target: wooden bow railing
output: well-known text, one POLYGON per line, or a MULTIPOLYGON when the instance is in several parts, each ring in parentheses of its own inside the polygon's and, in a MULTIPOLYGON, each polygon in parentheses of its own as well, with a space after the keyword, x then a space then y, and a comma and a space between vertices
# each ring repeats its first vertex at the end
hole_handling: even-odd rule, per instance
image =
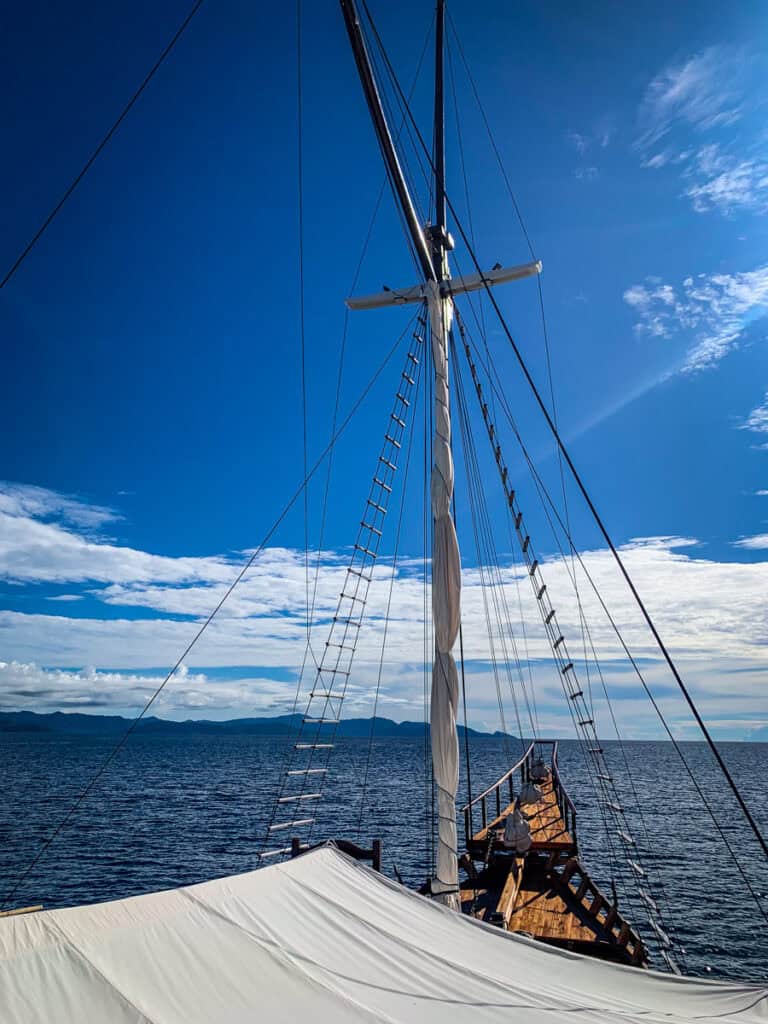
POLYGON ((515 776, 519 774, 519 788, 532 780, 532 767, 539 759, 547 763, 541 748, 552 747, 548 767, 551 774, 553 788, 565 828, 576 842, 576 828, 577 814, 575 806, 570 798, 560 777, 557 759, 558 740, 533 740, 521 758, 493 784, 460 809, 464 819, 465 838, 468 845, 475 834, 475 821, 478 810, 480 815, 480 830, 486 829, 491 821, 498 819, 505 808, 513 804, 515 797, 515 776))

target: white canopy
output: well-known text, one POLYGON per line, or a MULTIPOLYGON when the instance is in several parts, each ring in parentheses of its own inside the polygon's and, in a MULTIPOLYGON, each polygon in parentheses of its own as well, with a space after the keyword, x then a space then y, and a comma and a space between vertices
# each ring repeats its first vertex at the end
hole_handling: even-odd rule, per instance
POLYGON ((471 920, 404 889, 328 846, 289 862, 185 888, 89 906, 0 919, 0 1019, 3 1023, 194 1024, 198 1022, 321 1022, 374 1021, 452 1024, 459 1021, 606 1022, 766 1022, 768 988, 686 979, 607 964, 551 948, 471 920))

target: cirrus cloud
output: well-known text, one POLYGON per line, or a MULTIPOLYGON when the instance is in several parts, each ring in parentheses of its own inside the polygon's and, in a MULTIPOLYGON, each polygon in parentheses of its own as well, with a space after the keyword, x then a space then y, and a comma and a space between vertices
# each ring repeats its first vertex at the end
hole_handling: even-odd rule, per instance
POLYGON ((768 315, 768 264, 750 271, 731 273, 699 274, 685 278, 681 284, 674 286, 652 277, 627 289, 622 297, 636 315, 635 330, 637 334, 666 339, 684 331, 693 339, 680 367, 680 372, 689 373, 711 368, 740 344, 748 325, 768 315))

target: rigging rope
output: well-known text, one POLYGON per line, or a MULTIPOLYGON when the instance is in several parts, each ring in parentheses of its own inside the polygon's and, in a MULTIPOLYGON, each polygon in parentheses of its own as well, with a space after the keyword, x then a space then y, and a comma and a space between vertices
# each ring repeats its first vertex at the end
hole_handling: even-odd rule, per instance
MULTIPOLYGON (((734 862, 740 875, 764 920, 768 921, 768 915, 716 816, 713 809, 665 718, 639 666, 582 557, 571 535, 566 533, 566 527, 560 514, 536 468, 519 432, 500 386, 497 373, 495 384, 488 367, 485 367, 490 383, 496 394, 517 441, 541 498, 548 504, 561 529, 566 534, 570 547, 578 562, 609 623, 677 754, 715 828, 734 862)), ((607 704, 613 713, 609 699, 607 704)))
MULTIPOLYGON (((409 434, 403 478, 402 491, 396 531, 390 582, 384 621, 384 626, 375 693, 371 726, 368 743, 366 762, 361 789, 360 808, 357 830, 357 841, 359 842, 362 829, 362 821, 365 805, 376 723, 376 719, 382 679, 386 645, 388 637, 392 600, 396 578, 407 487, 413 443, 416 431, 412 429, 409 434)), ((414 396, 414 405, 418 401, 421 391, 421 384, 424 359, 419 367, 414 396)), ((415 427, 416 419, 416 409, 414 408, 411 427, 415 427)))
MULTIPOLYGON (((334 450, 328 456, 323 495, 322 508, 309 618, 309 631, 298 674, 291 715, 296 715, 308 657, 311 657, 316 669, 317 661, 311 648, 310 637, 314 616, 327 518, 327 512, 333 466, 334 450)), ((369 221, 364 239, 347 294, 354 295, 368 250, 388 180, 385 172, 382 179, 369 221)), ((350 308, 345 304, 331 431, 331 437, 335 433, 339 410, 350 319, 350 308)), ((430 36, 429 30, 425 38, 409 92, 409 100, 413 96, 423 64, 430 36)), ((395 137, 399 140, 405 121, 405 115, 403 115, 395 137)), ((286 746, 284 761, 289 757, 290 741, 286 746)), ((297 728, 289 727, 289 742, 297 728)))
POLYGON ((413 321, 413 316, 364 387, 336 432, 310 469, 307 475, 286 502, 278 515, 219 600, 190 641, 180 656, 124 732, 55 828, 3 899, 0 908, 5 908, 28 876, 75 814, 109 766, 114 760, 135 729, 188 656, 230 596, 267 545, 327 456, 344 433, 382 373, 398 349, 413 321))
MULTIPOLYGON (((503 590, 498 590, 496 580, 486 583, 489 567, 493 561, 491 532, 472 432, 458 363, 454 357, 453 362, 456 400, 468 488, 469 505, 481 584, 481 590, 488 634, 491 664, 495 682, 506 757, 512 761, 503 705, 496 653, 496 637, 500 641, 517 725, 517 736, 523 750, 525 746, 519 709, 509 668, 510 659, 505 640, 505 621, 499 606, 499 593, 503 594, 503 590), (494 631, 488 601, 489 592, 493 602, 498 628, 494 631)), ((506 626, 514 643, 511 625, 507 619, 506 626)), ((455 357, 455 346, 452 350, 455 357)))
MULTIPOLYGON (((486 279, 472 244, 447 191, 443 189, 445 201, 476 271, 480 276, 483 288, 512 351, 519 368, 582 496, 647 625, 662 656, 684 698, 697 725, 712 753, 764 855, 768 860, 768 843, 754 817, 707 727, 622 558, 602 518, 599 513, 538 388, 489 283, 486 279)), ((405 98, 374 24, 372 24, 390 76, 401 97, 425 157, 435 172, 431 155, 405 98)), ((370 19, 367 2, 363 0, 363 4, 370 19)))
MULTIPOLYGON (((603 750, 596 733, 593 719, 588 714, 581 690, 576 681, 574 664, 568 653, 564 635, 557 624, 554 609, 545 597, 547 588, 542 579, 538 561, 531 550, 529 531, 521 529, 523 518, 515 493, 508 484, 508 476, 494 422, 489 420, 476 367, 471 357, 463 321, 457 316, 457 322, 464 346, 478 398, 483 406, 483 415, 489 438, 495 447, 495 460, 501 476, 506 502, 515 521, 515 530, 520 541, 524 538, 522 549, 554 660, 561 673, 560 678, 567 698, 566 702, 587 768, 587 776, 594 793, 596 806, 603 821, 610 862, 613 866, 613 877, 620 877, 627 899, 634 903, 636 893, 626 884, 627 873, 616 857, 608 822, 609 815, 613 820, 617 836, 626 844, 637 847, 630 830, 623 805, 620 800, 612 776, 607 768, 603 750), (581 701, 577 714, 577 701, 581 701), (589 772, 590 759, 593 771, 589 772)), ((460 380, 460 365, 454 360, 457 376, 460 380)), ((657 926, 652 917, 649 922, 655 933, 657 926)), ((633 851, 632 855, 641 861, 640 853, 633 851)), ((626 866, 632 866, 629 853, 626 866)), ((642 900, 642 892, 638 889, 638 895, 642 900)), ((662 948, 662 956, 667 957, 662 948)))
MULTIPOLYGON (((469 230, 474 246, 474 232, 465 161, 460 119, 458 115, 458 105, 454 80, 452 55, 449 47, 448 57, 449 69, 456 120, 456 124, 461 166, 464 184, 465 199, 469 221, 469 230)), ((539 735, 538 720, 538 713, 535 706, 535 689, 531 672, 530 659, 528 654, 527 637, 524 624, 525 620, 522 610, 522 603, 519 582, 515 573, 515 584, 517 592, 521 623, 525 645, 527 664, 536 721, 535 731, 532 726, 533 735, 539 735)), ((547 331, 542 298, 541 303, 542 323, 545 336, 545 345, 547 350, 550 392, 554 410, 555 406, 554 391, 551 369, 547 331)), ((586 655, 586 640, 584 631, 585 621, 574 570, 574 584, 576 596, 579 608, 583 647, 586 655)), ((606 816, 601 807, 601 812, 606 833, 606 838, 611 854, 611 860, 614 864, 614 874, 616 861, 613 850, 606 816)), ((524 232, 525 228, 520 212, 508 181, 505 174, 505 180, 524 232)), ((482 301, 479 302, 482 320, 481 335, 490 362, 490 359, 484 327, 484 318, 482 314, 482 301)), ((561 484, 563 488, 564 503, 567 511, 567 496, 565 490, 564 478, 561 459, 559 459, 560 466, 561 484)), ((591 678, 585 656, 585 664, 587 664, 587 671, 588 689, 590 693, 590 705, 589 716, 593 718, 591 695, 591 678)), ((531 717, 531 708, 528 700, 524 681, 521 673, 521 683, 528 707, 529 717, 531 717)), ((474 314, 474 306, 470 296, 467 297, 474 314)), ((508 518, 508 526, 510 530, 510 540, 512 540, 511 531, 511 522, 508 518)), ((582 751, 586 759, 586 753, 582 742, 582 751)), ((491 392, 491 405, 493 408, 493 392, 491 392)), ((491 137, 491 141, 495 148, 495 140, 491 137)), ((514 553, 514 541, 511 549, 514 553)), ((486 126, 490 132, 486 118, 486 126)), ((481 112, 484 117, 484 112, 481 107, 481 112)), ((475 95, 479 105, 479 98, 475 95)), ((502 164, 502 173, 505 170, 502 164)), ((574 724, 576 724, 573 714, 574 724)), ((497 159, 499 155, 497 151, 497 159)))
POLYGON ((458 32, 449 11, 446 7, 447 20, 457 45, 457 47, 490 141, 513 204, 522 232, 524 236, 532 259, 536 258, 533 246, 520 209, 505 168, 503 160, 492 133, 490 125, 481 102, 475 82, 470 70, 458 32))
MULTIPOLYGON (((414 375, 423 361, 408 346, 407 350, 361 520, 346 570, 343 587, 330 623, 328 637, 301 718, 298 736, 276 795, 259 854, 260 860, 292 852, 291 846, 267 850, 266 845, 272 834, 290 828, 310 827, 310 839, 316 816, 276 820, 279 809, 301 809, 307 802, 321 799, 330 759, 363 623, 368 595, 398 466, 396 460, 401 449, 409 418, 413 420, 414 410, 411 395, 416 386, 414 375), (319 777, 320 791, 308 794, 303 789, 310 777, 319 777), (300 752, 304 763, 298 768, 293 767, 295 752, 300 752), (301 790, 285 792, 297 780, 301 790), (314 761, 317 750, 321 752, 319 765, 314 761), (305 734, 305 727, 314 727, 309 736, 305 734), (325 726, 331 726, 330 734, 322 732, 325 726)), ((424 341, 424 318, 419 310, 409 323, 417 323, 411 339, 419 355, 424 341)))
POLYGON ((59 200, 34 234, 0 282, 0 290, 6 286, 70 197, 112 137, 154 76, 169 55, 200 8, 205 0, 197 0, 157 60, 118 117, 59 200))
MULTIPOLYGON (((533 244, 523 217, 487 116, 455 26, 451 22, 451 30, 455 39, 467 77, 470 83, 477 108, 480 113, 494 154, 520 226, 525 238, 531 257, 535 259, 533 244)), ((558 426, 557 406, 555 396, 550 343, 544 301, 541 274, 536 275, 539 308, 545 352, 548 386, 553 422, 558 426)), ((593 713, 592 683, 587 652, 586 623, 574 562, 572 576, 578 610, 587 683, 590 713, 593 713)), ((565 521, 569 523, 570 519, 562 453, 556 447, 565 521)), ((461 128, 457 115, 457 121, 469 223, 469 234, 474 247, 475 242, 463 156, 463 147, 461 143, 461 128)), ((452 63, 449 50, 449 63, 455 102, 455 86, 452 63)), ((485 326, 481 303, 482 336, 485 343, 485 326)), ((471 297, 467 296, 471 304, 471 297)))
MULTIPOLYGON (((506 602, 505 591, 492 541, 489 520, 485 526, 486 538, 491 537, 488 546, 489 554, 484 556, 479 551, 478 556, 482 568, 482 562, 485 558, 490 565, 495 565, 498 576, 498 582, 494 584, 491 593, 499 592, 506 610, 506 619, 502 618, 496 603, 500 634, 503 641, 505 623, 514 644, 514 636, 511 626, 511 617, 506 602)), ((613 866, 613 875, 623 876, 616 869, 617 861, 605 811, 600 801, 596 780, 587 768, 587 774, 603 824, 610 862, 613 866)), ((460 361, 454 358, 454 369, 459 395, 459 406, 464 428, 470 437, 470 443, 468 447, 474 450, 474 443, 471 439, 471 422, 468 415, 460 361)), ((578 729, 574 707, 570 701, 567 705, 574 727, 575 733, 585 765, 589 765, 588 749, 584 738, 578 729)), ((508 672, 508 680, 522 742, 522 730, 511 676, 508 672)), ((478 487, 482 487, 480 480, 480 471, 474 454, 475 466, 474 473, 478 487)), ((518 672, 525 692, 521 668, 518 657, 518 672)), ((457 317, 460 333, 463 328, 461 319, 457 317)), ((528 704, 529 721, 531 718, 531 708, 528 704)), ((484 505, 484 499, 481 492, 480 502, 484 505)), ((484 514, 487 520, 487 510, 484 514)))
MULTIPOLYGON (((635 800, 635 804, 640 815, 641 825, 646 843, 646 850, 650 850, 651 846, 647 827, 640 802, 635 788, 633 775, 628 761, 603 674, 588 624, 585 619, 585 628, 596 667, 602 684, 607 706, 614 726, 635 800)), ((564 551, 548 510, 546 501, 554 508, 554 502, 537 472, 530 472, 555 542, 561 556, 563 565, 569 575, 571 574, 568 557, 564 551)), ((513 428, 515 437, 519 444, 531 471, 531 467, 527 452, 507 405, 503 392, 500 396, 505 414, 513 428)), ((486 373, 492 397, 496 386, 491 374, 492 363, 484 335, 483 336, 484 349, 488 360, 487 365, 483 364, 481 356, 477 353, 480 363, 486 373)), ((665 913, 670 922, 672 918, 663 884, 660 879, 658 886, 665 904, 665 913)), ((467 336, 468 332, 462 318, 457 313, 457 322, 462 336, 467 336)), ((610 835, 606 836, 612 859, 614 873, 616 873, 616 861, 611 844, 610 835)), ((579 555, 570 537, 571 559, 579 555)), ((521 621, 525 622, 521 604, 520 604, 521 621)), ((603 815, 604 825, 607 833, 607 818, 603 815)), ((582 744, 582 753, 587 763, 586 755, 582 744)), ((671 923, 670 928, 674 931, 674 927, 671 923)), ((474 320, 478 323, 476 314, 474 320)))
MULTIPOLYGON (((513 681, 509 667, 510 658, 506 646, 505 635, 509 634, 516 668, 527 712, 532 740, 537 733, 531 703, 529 699, 515 633, 512 627, 512 617, 506 596, 506 591, 482 482, 482 478, 463 380, 460 361, 456 357, 455 342, 452 341, 453 364, 459 395, 459 409, 464 425, 462 436, 472 470, 468 475, 474 484, 474 496, 480 513, 478 517, 485 547, 483 555, 478 546, 478 556, 481 561, 481 569, 489 572, 492 580, 491 590, 497 615, 499 637, 504 648, 509 686, 517 718, 519 736, 522 744, 524 737, 513 681)), ((460 318, 457 313, 457 322, 461 328, 460 318)))
MULTIPOLYGON (((300 377, 303 439, 303 471, 306 478, 308 461, 307 381, 306 376, 305 311, 304 240, 303 127, 302 39, 302 0, 296 0, 296 40, 297 50, 296 73, 297 115, 297 199, 298 241, 299 300, 300 364, 300 377)), ((303 500, 305 559, 306 621, 307 645, 311 651, 310 572, 309 567, 309 488, 304 488, 303 500)))

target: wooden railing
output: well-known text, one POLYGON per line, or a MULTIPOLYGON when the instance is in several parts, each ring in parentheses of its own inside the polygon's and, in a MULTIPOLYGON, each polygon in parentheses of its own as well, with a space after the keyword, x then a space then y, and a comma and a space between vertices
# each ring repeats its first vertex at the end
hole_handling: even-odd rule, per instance
POLYGON ((543 741, 552 743, 553 749, 551 763, 551 771, 553 788, 565 828, 570 834, 574 841, 577 842, 577 813, 576 808, 566 790, 560 776, 557 757, 558 747, 557 741, 543 741))
POLYGON ((582 911, 588 914, 605 931, 612 942, 620 947, 625 948, 632 963, 638 964, 647 962, 647 951, 640 937, 620 913, 616 904, 609 901, 576 858, 572 858, 567 861, 562 871, 553 870, 550 876, 556 885, 569 892, 571 897, 580 904, 582 911))
POLYGON ((530 763, 535 743, 531 743, 521 759, 490 787, 475 797, 461 809, 464 818, 465 838, 468 844, 474 834, 473 821, 475 808, 479 808, 481 816, 482 828, 487 828, 488 822, 488 801, 492 800, 492 810, 495 806, 495 813, 490 820, 499 816, 503 808, 514 800, 514 773, 520 770, 522 779, 527 782, 527 777, 524 773, 526 766, 530 772, 530 763), (501 797, 503 788, 505 792, 505 801, 502 805, 501 797), (506 799, 506 792, 508 788, 508 799, 506 799))
POLYGON ((499 817, 504 809, 515 800, 515 774, 519 773, 521 786, 530 781, 532 777, 532 765, 539 760, 548 760, 542 756, 542 747, 551 747, 550 767, 554 792, 564 825, 575 841, 577 814, 575 806, 570 798, 560 777, 557 759, 558 740, 533 740, 519 760, 491 786, 475 797, 461 809, 464 819, 465 838, 468 845, 475 832, 475 821, 478 810, 480 815, 481 829, 487 829, 489 822, 499 817))

